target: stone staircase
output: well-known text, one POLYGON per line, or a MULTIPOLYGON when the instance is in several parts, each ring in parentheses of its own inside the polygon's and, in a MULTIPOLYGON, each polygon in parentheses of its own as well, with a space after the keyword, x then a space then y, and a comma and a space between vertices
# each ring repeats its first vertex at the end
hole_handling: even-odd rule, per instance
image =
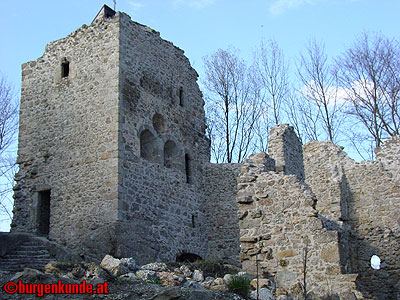
POLYGON ((42 270, 49 261, 54 260, 45 246, 38 242, 34 241, 26 241, 22 243, 14 250, 0 258, 0 270, 11 271, 22 271, 25 267, 42 270))

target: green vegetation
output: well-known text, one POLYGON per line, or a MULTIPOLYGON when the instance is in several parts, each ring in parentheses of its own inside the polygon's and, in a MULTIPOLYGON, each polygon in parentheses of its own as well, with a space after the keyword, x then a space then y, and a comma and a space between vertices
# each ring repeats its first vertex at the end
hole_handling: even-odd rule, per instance
POLYGON ((161 279, 158 277, 149 277, 148 280, 148 282, 156 284, 161 284, 161 279))
POLYGON ((243 297, 247 297, 249 295, 250 289, 250 279, 244 276, 236 276, 236 275, 232 277, 232 279, 228 282, 227 286, 229 290, 243 297))

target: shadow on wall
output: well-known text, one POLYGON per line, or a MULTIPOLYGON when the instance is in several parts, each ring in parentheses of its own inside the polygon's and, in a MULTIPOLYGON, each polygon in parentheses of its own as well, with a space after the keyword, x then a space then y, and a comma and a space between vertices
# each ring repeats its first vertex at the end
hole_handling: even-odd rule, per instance
POLYGON ((399 248, 400 242, 399 238, 384 237, 385 228, 377 227, 371 232, 364 232, 365 228, 362 228, 362 222, 354 206, 354 196, 344 171, 340 185, 341 195, 341 217, 343 225, 339 226, 340 260, 343 273, 358 273, 356 284, 358 289, 362 292, 364 297, 382 300, 389 299, 396 299, 396 286, 398 278, 387 269, 389 264, 385 263, 385 255, 381 252, 383 248, 379 249, 372 243, 389 243, 393 244, 393 251, 399 248), (378 270, 372 268, 370 262, 372 255, 377 255, 383 258, 382 268, 378 270))

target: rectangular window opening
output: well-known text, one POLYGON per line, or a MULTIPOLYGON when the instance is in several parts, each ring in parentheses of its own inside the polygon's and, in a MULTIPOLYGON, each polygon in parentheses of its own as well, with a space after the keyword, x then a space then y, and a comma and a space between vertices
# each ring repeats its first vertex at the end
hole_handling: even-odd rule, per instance
POLYGON ((181 87, 179 91, 179 104, 180 106, 184 106, 183 97, 184 97, 183 92, 183 88, 181 87))
POLYGON ((69 63, 70 62, 66 61, 62 63, 62 75, 63 79, 64 77, 68 77, 69 75, 69 63))
POLYGON ((190 158, 188 154, 185 154, 185 171, 186 179, 186 183, 192 184, 192 177, 191 162, 190 158))
POLYGON ((195 215, 192 214, 192 228, 195 228, 195 215))

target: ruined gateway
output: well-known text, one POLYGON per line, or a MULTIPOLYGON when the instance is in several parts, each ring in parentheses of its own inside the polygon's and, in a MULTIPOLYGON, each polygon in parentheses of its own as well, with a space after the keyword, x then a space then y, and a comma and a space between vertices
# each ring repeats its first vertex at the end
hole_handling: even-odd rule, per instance
POLYGON ((303 281, 304 261, 306 266, 308 289, 318 294, 333 293, 345 295, 347 291, 362 290, 364 298, 397 299, 399 291, 400 269, 400 175, 400 137, 393 137, 376 151, 376 161, 356 163, 347 156, 340 147, 328 142, 312 142, 302 146, 290 125, 284 124, 272 128, 268 155, 264 153, 254 155, 239 164, 210 164, 209 142, 205 135, 204 100, 197 84, 197 74, 182 51, 171 43, 160 38, 159 33, 133 21, 124 13, 116 13, 105 6, 90 26, 84 25, 65 38, 48 44, 42 57, 22 65, 22 81, 18 161, 20 169, 16 176, 14 217, 11 231, 16 232, 30 232, 45 236, 90 259, 100 259, 106 254, 122 257, 134 257, 140 264, 156 260, 173 261, 185 254, 195 254, 204 259, 218 259, 233 263, 241 262, 244 269, 254 275, 257 258, 262 276, 275 279, 278 290, 293 293, 303 281), (382 269, 373 271, 368 261, 374 253, 383 259, 382 269))

